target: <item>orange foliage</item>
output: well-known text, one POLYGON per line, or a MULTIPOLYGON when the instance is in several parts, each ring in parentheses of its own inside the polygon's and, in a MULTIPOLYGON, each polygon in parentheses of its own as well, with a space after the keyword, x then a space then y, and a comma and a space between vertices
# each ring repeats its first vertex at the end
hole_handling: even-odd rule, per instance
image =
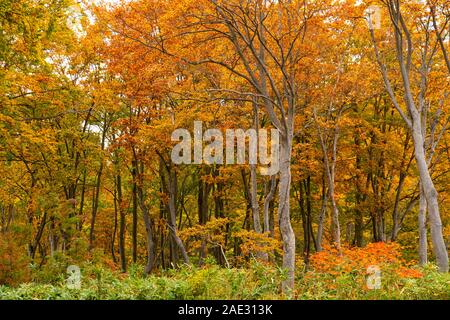
POLYGON ((29 259, 23 251, 15 241, 13 241, 13 236, 9 234, 0 235, 0 285, 8 285, 13 286, 29 280, 30 276, 29 263, 29 259))
POLYGON ((406 263, 401 257, 401 246, 396 243, 380 243, 372 243, 363 248, 359 248, 343 246, 339 252, 335 247, 328 246, 324 246, 324 251, 315 254, 311 256, 310 262, 313 269, 318 272, 331 274, 335 275, 354 272, 362 273, 366 272, 367 268, 372 265, 376 265, 381 268, 388 265, 401 265, 397 271, 400 277, 411 278, 419 278, 423 274, 407 267, 406 263))
POLYGON ((254 231, 241 230, 234 235, 238 238, 241 239, 242 243, 241 248, 243 255, 246 256, 256 252, 271 253, 276 252, 281 255, 280 241, 274 238, 272 238, 266 234, 260 234, 254 231))
POLYGON ((421 271, 412 269, 405 267, 401 267, 395 272, 402 278, 421 278, 423 277, 423 273, 421 271))

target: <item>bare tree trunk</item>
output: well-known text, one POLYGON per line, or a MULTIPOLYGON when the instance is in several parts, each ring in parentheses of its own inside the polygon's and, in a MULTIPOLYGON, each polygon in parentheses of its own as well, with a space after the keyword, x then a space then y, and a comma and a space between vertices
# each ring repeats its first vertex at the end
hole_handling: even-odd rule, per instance
MULTIPOLYGON (((250 199, 253 219, 253 226, 256 233, 260 234, 264 233, 262 231, 260 219, 260 211, 257 190, 258 192, 257 177, 257 171, 256 164, 250 164, 250 184, 251 186, 249 191, 250 195, 250 199)), ((259 145, 259 120, 257 106, 255 101, 254 106, 254 125, 256 132, 257 145, 259 145)), ((256 254, 257 258, 264 261, 268 261, 268 253, 258 251, 256 254)))
POLYGON ((144 224, 146 229, 147 251, 147 262, 144 270, 146 274, 150 274, 153 269, 155 264, 155 245, 153 237, 153 227, 151 218, 149 210, 145 202, 143 186, 142 176, 144 172, 144 166, 142 163, 139 170, 137 166, 138 183, 137 184, 137 191, 139 202, 140 207, 142 211, 143 215, 144 224))
MULTIPOLYGON (((250 167, 250 178, 251 182, 250 195, 252 212, 253 220, 253 226, 256 233, 261 234, 263 233, 261 226, 260 217, 260 211, 259 204, 257 196, 257 180, 256 165, 252 164, 250 167)), ((257 258, 264 261, 268 261, 268 253, 258 251, 256 254, 257 258)))
POLYGON ((124 210, 123 206, 122 189, 122 185, 121 176, 119 173, 116 178, 117 199, 120 218, 119 229, 119 250, 121 265, 122 272, 126 272, 127 268, 126 254, 125 249, 125 235, 126 219, 124 210))
POLYGON ((95 235, 95 226, 98 208, 99 198, 100 195, 101 179, 103 168, 103 160, 101 160, 102 162, 99 169, 97 176, 97 180, 94 194, 93 198, 93 202, 91 220, 90 226, 89 241, 89 248, 92 249, 94 245, 95 235))
POLYGON ((250 179, 251 181, 250 186, 251 184, 250 193, 250 198, 253 220, 253 226, 256 233, 261 234, 262 232, 261 224, 260 219, 260 212, 258 200, 257 195, 257 180, 256 165, 250 165, 250 179))
POLYGON ((282 283, 283 292, 288 292, 293 289, 295 277, 295 235, 290 222, 290 199, 291 177, 291 147, 292 139, 290 136, 282 135, 280 143, 280 172, 279 195, 279 205, 278 212, 280 229, 283 242, 283 266, 287 271, 287 279, 282 283))
POLYGON ((419 265, 424 266, 427 262, 427 234, 426 219, 426 215, 427 205, 425 195, 422 186, 420 186, 419 210, 418 218, 419 238, 419 265))
POLYGON ((143 215, 144 222, 146 230, 147 246, 147 262, 145 268, 145 273, 150 274, 154 266, 155 260, 155 246, 153 238, 153 228, 149 212, 147 207, 144 202, 142 189, 138 186, 138 191, 141 208, 143 215))
POLYGON ((137 263, 137 232, 138 216, 137 214, 138 210, 137 187, 137 161, 133 160, 132 176, 133 180, 132 193, 132 205, 133 203, 132 212, 132 259, 133 263, 137 263))
POLYGON ((255 232, 261 234, 262 232, 261 224, 260 219, 260 213, 258 200, 257 195, 257 182, 256 165, 250 165, 250 176, 251 184, 250 193, 251 205, 253 220, 253 225, 255 232))
POLYGON ((114 198, 114 224, 112 237, 111 242, 111 251, 113 262, 116 263, 117 261, 115 253, 115 244, 117 231, 118 223, 118 217, 117 198, 117 190, 115 189, 113 194, 114 198))
POLYGON ((319 137, 323 153, 324 159, 323 157, 324 163, 325 171, 328 182, 328 191, 332 207, 332 224, 333 242, 339 250, 341 245, 340 240, 340 231, 339 216, 339 212, 335 198, 335 171, 337 156, 337 144, 339 135, 337 127, 334 132, 333 143, 332 157, 331 164, 329 159, 327 143, 325 139, 324 134, 318 126, 319 137))
POLYGON ((44 229, 47 222, 47 211, 44 211, 44 213, 39 225, 38 230, 34 238, 32 245, 30 245, 30 255, 32 260, 34 260, 36 252, 37 249, 40 243, 40 241, 44 232, 44 229))
POLYGON ((317 235, 317 241, 316 239, 317 247, 317 251, 322 251, 322 243, 324 227, 324 222, 326 214, 328 198, 327 193, 325 180, 325 176, 323 176, 322 183, 322 203, 321 210, 319 216, 317 235))
POLYGON ((358 247, 363 247, 364 243, 364 222, 363 211, 361 207, 365 198, 361 179, 362 177, 361 172, 362 158, 360 154, 360 147, 361 143, 359 134, 360 133, 356 132, 354 140, 355 141, 356 153, 356 166, 355 185, 356 189, 355 202, 355 219, 354 244, 358 247))
POLYGON ((352 235, 354 227, 354 224, 352 222, 348 222, 346 225, 346 239, 345 241, 350 244, 351 242, 352 235))
POLYGON ((49 232, 49 242, 50 256, 53 257, 57 250, 57 237, 55 234, 55 227, 54 218, 53 215, 50 219, 49 229, 48 234, 49 232))
POLYGON ((83 171, 82 189, 81 187, 80 204, 79 211, 78 215, 79 219, 77 222, 77 230, 80 231, 82 230, 83 224, 83 220, 84 220, 83 216, 84 212, 83 213, 84 208, 85 196, 86 184, 86 180, 87 172, 85 168, 83 171))
POLYGON ((170 219, 169 223, 169 227, 173 240, 182 254, 184 262, 188 265, 190 262, 186 250, 182 241, 178 235, 176 221, 176 217, 177 209, 176 205, 177 189, 177 177, 176 172, 172 169, 168 174, 169 203, 169 215, 170 219))
MULTIPOLYGON (((99 201, 100 193, 101 182, 104 164, 103 163, 103 153, 100 160, 100 166, 97 175, 97 180, 93 199, 92 212, 90 229, 89 240, 89 249, 93 248, 95 237, 95 225, 97 214, 99 201)), ((101 149, 102 153, 105 148, 107 129, 108 131, 108 124, 107 115, 105 115, 102 131, 101 145, 101 149)))
POLYGON ((335 198, 335 176, 337 156, 337 146, 339 134, 336 129, 334 136, 333 144, 332 161, 330 170, 329 183, 330 181, 329 187, 330 197, 332 205, 333 215, 332 214, 333 224, 333 239, 338 249, 340 249, 341 245, 341 235, 339 219, 339 212, 335 198))
POLYGON ((270 206, 275 194, 276 184, 276 180, 275 176, 271 176, 270 179, 269 183, 268 192, 266 189, 266 195, 264 201, 264 232, 266 233, 271 231, 270 224, 270 215, 269 217, 270 210, 270 206))
MULTIPOLYGON (((206 224, 208 218, 207 214, 208 210, 208 202, 209 188, 208 190, 209 185, 205 183, 202 179, 202 171, 200 171, 198 178, 198 194, 197 198, 198 210, 198 221, 200 225, 206 224)), ((205 258, 207 254, 207 249, 205 235, 202 235, 202 241, 201 246, 199 252, 199 265, 202 265, 205 258)))
POLYGON ((431 237, 433 244, 433 250, 439 270, 442 272, 448 272, 449 266, 447 249, 443 237, 442 228, 442 224, 440 216, 438 198, 438 194, 430 175, 423 146, 424 144, 423 137, 421 133, 420 120, 413 122, 413 139, 415 147, 415 156, 420 175, 420 180, 425 194, 426 202, 428 209, 431 237))
POLYGON ((334 187, 330 188, 330 196, 332 207, 332 211, 333 231, 333 240, 337 248, 339 249, 341 244, 340 243, 340 230, 339 217, 339 211, 335 200, 334 187))

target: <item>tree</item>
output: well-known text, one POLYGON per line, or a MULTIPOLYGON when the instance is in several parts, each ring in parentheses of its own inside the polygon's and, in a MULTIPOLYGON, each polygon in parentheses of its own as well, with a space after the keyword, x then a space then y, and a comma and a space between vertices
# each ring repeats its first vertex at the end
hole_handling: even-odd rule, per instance
MULTIPOLYGON (((411 131, 415 149, 414 155, 420 176, 421 192, 425 197, 430 219, 431 235, 434 253, 439 267, 442 272, 448 272, 448 253, 444 241, 442 231, 442 224, 439 210, 438 193, 432 180, 425 151, 426 131, 424 119, 426 104, 427 82, 431 66, 431 61, 436 52, 429 42, 429 20, 425 20, 428 25, 424 26, 427 37, 421 51, 422 55, 417 68, 420 72, 418 88, 418 99, 414 99, 413 79, 410 72, 414 62, 413 52, 414 38, 410 28, 401 11, 401 4, 399 0, 390 0, 385 3, 389 12, 389 16, 395 39, 395 47, 399 73, 400 72, 404 91, 403 96, 408 113, 406 115, 397 99, 389 78, 387 68, 382 60, 376 40, 373 26, 369 16, 370 32, 374 45, 376 58, 381 71, 386 89, 393 104, 411 131)), ((424 200, 421 200, 421 214, 423 214, 424 200)), ((420 216, 420 223, 423 229, 423 216, 420 216)))

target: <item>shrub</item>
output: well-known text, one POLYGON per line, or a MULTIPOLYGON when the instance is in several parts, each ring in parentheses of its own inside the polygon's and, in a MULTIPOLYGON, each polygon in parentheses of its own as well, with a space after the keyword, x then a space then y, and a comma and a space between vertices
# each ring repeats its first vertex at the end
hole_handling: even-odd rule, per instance
POLYGON ((314 254, 311 258, 311 270, 299 276, 299 287, 296 292, 298 298, 303 299, 449 299, 450 285, 450 275, 439 273, 435 267, 431 265, 421 268, 411 265, 415 262, 407 262, 402 258, 400 245, 393 243, 373 243, 364 248, 353 248, 343 247, 340 252, 335 248, 327 247, 325 251, 314 254), (381 289, 376 289, 367 288, 367 271, 369 266, 379 266, 381 273, 381 289))
POLYGON ((306 272, 298 271, 295 290, 290 296, 284 296, 280 291, 281 283, 286 275, 285 271, 271 265, 251 260, 247 268, 235 268, 227 269, 214 264, 198 267, 185 265, 179 268, 166 270, 148 276, 142 275, 143 266, 135 265, 131 269, 135 270, 130 274, 124 274, 106 267, 94 260, 80 265, 82 276, 81 289, 69 289, 65 284, 66 272, 62 266, 66 258, 58 257, 51 272, 47 268, 47 284, 39 283, 26 283, 14 288, 0 285, 0 299, 135 299, 144 300, 167 299, 218 299, 222 300, 277 299, 295 298, 300 299, 449 299, 450 277, 448 273, 439 273, 436 267, 430 264, 422 268, 409 265, 402 260, 397 246, 375 244, 363 249, 355 249, 358 253, 350 253, 345 247, 340 255, 335 249, 312 255, 311 265, 312 269, 306 272), (371 290, 366 285, 367 280, 366 267, 378 263, 382 272, 381 289, 371 290), (59 274, 55 270, 62 270, 59 274))

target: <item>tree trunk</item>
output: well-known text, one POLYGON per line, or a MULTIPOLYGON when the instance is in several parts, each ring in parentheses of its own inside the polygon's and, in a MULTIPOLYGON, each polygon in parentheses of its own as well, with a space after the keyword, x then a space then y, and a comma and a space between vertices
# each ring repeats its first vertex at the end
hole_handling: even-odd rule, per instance
POLYGON ((122 272, 126 272, 127 268, 126 254, 125 249, 125 236, 126 218, 123 206, 122 189, 121 175, 119 173, 116 178, 117 199, 118 203, 118 208, 120 217, 119 230, 119 250, 121 265, 122 272))
POLYGON ((92 249, 94 245, 95 235, 95 226, 98 208, 99 199, 100 193, 101 179, 103 168, 103 159, 97 175, 97 180, 93 200, 92 213, 90 226, 89 243, 89 248, 92 249))
POLYGON ((83 226, 83 222, 84 218, 83 219, 84 211, 83 213, 84 207, 85 197, 86 183, 86 179, 87 173, 86 169, 84 169, 83 174, 82 186, 81 190, 80 201, 79 214, 78 212, 79 219, 77 222, 77 230, 80 231, 81 231, 83 226))
POLYGON ((406 175, 406 173, 402 171, 400 173, 399 183, 397 188, 396 195, 393 212, 392 218, 393 222, 393 224, 391 236, 391 241, 396 241, 399 230, 400 230, 399 225, 399 211, 400 197, 406 175))
POLYGON ((425 195, 422 186, 420 186, 419 210, 418 218, 419 238, 419 265, 424 266, 427 262, 427 236, 426 217, 426 213, 427 205, 425 195))
POLYGON ((327 194, 325 179, 325 174, 323 175, 322 184, 322 203, 321 210, 319 216, 317 235, 317 241, 316 239, 317 247, 317 251, 322 251, 322 243, 324 226, 324 222, 326 214, 327 206, 328 199, 327 194))
MULTIPOLYGON (((249 191, 250 195, 250 199, 252 211, 254 229, 256 233, 263 234, 260 219, 260 211, 258 199, 257 171, 256 164, 250 164, 250 176, 251 186, 249 191)), ((259 145, 259 122, 258 111, 257 106, 255 101, 253 104, 254 122, 254 126, 256 133, 257 145, 259 145)), ((259 252, 259 250, 256 254, 257 258, 264 261, 268 261, 268 254, 264 252, 259 252)))
POLYGON ((324 156, 324 160, 325 172, 327 177, 328 183, 328 188, 329 196, 331 201, 332 209, 332 227, 333 241, 336 247, 340 250, 340 231, 339 216, 339 212, 335 198, 335 169, 336 163, 337 149, 338 133, 336 132, 334 133, 333 146, 332 159, 331 164, 328 157, 328 150, 325 139, 323 137, 322 133, 319 132, 322 147, 324 156))
POLYGON ((180 251, 183 257, 184 262, 189 265, 189 258, 187 254, 186 250, 182 241, 178 235, 176 221, 177 205, 176 207, 177 187, 177 176, 175 171, 171 168, 170 172, 168 174, 169 203, 169 216, 170 220, 169 223, 169 227, 173 240, 180 251))
POLYGON ((280 172, 279 195, 279 207, 278 209, 279 223, 283 244, 283 268, 285 268, 287 272, 287 277, 282 284, 283 292, 288 292, 294 288, 295 272, 295 237, 290 220, 290 199, 291 177, 291 151, 292 137, 290 136, 282 135, 280 147, 280 172))
POLYGON ((276 184, 276 180, 275 176, 271 176, 270 179, 269 183, 268 192, 266 189, 266 195, 264 201, 264 232, 266 233, 271 231, 270 224, 270 215, 269 217, 270 210, 270 206, 275 194, 276 184))
POLYGON ((115 243, 117 231, 118 223, 118 217, 117 198, 117 192, 118 191, 114 190, 114 201, 113 199, 114 205, 114 224, 112 237, 111 242, 111 251, 113 262, 116 263, 117 261, 115 253, 115 243))
POLYGON ((139 186, 138 190, 140 203, 143 214, 143 217, 146 230, 147 246, 147 262, 145 268, 145 274, 150 274, 154 266, 155 260, 155 246, 153 238, 153 228, 151 220, 148 209, 144 202, 142 191, 139 186))
POLYGON ((36 252, 37 249, 40 243, 40 241, 44 232, 44 229, 47 222, 47 211, 44 211, 43 217, 42 218, 40 222, 38 230, 34 238, 34 239, 33 243, 29 246, 30 250, 30 255, 32 260, 34 260, 36 252))
POLYGON ((142 176, 144 172, 144 167, 141 163, 141 169, 136 171, 139 178, 137 185, 137 191, 139 202, 143 215, 144 224, 146 229, 147 251, 147 262, 144 270, 146 274, 150 274, 153 269, 155 262, 155 245, 153 237, 153 227, 151 218, 149 210, 145 202, 143 187, 142 180, 142 176))
POLYGON ((413 138, 415 149, 415 156, 420 175, 420 179, 425 197, 428 209, 430 228, 431 237, 433 245, 433 250, 439 270, 442 272, 448 272, 449 266, 447 249, 443 237, 442 228, 442 224, 440 216, 438 200, 438 194, 431 178, 425 156, 424 145, 424 140, 422 135, 419 121, 413 121, 413 138))
POLYGON ((361 176, 362 158, 360 154, 360 148, 361 142, 360 137, 358 132, 356 132, 354 140, 356 149, 356 168, 355 183, 356 187, 355 204, 355 219, 354 244, 358 247, 363 247, 364 243, 364 224, 363 211, 361 207, 365 199, 362 185, 361 176))
POLYGON ((136 177, 137 169, 137 161, 133 161, 132 175, 133 179, 132 196, 132 201, 133 205, 132 210, 132 259, 133 263, 137 263, 137 232, 138 214, 137 216, 138 205, 137 200, 138 202, 137 195, 137 175, 136 177))
MULTIPOLYGON (((89 249, 93 248, 95 237, 95 225, 98 208, 100 193, 101 181, 104 164, 103 163, 103 153, 101 157, 99 170, 97 175, 97 179, 95 191, 93 199, 92 211, 90 231, 89 240, 89 249)), ((101 145, 101 149, 102 153, 105 148, 106 139, 106 135, 108 127, 107 117, 105 116, 102 131, 101 145)))
POLYGON ((341 243, 341 239, 339 217, 339 212, 335 198, 335 174, 336 170, 337 152, 337 145, 339 136, 338 129, 335 130, 333 144, 332 161, 330 171, 330 184, 329 189, 333 212, 332 218, 333 220, 333 239, 338 249, 340 249, 341 243))

